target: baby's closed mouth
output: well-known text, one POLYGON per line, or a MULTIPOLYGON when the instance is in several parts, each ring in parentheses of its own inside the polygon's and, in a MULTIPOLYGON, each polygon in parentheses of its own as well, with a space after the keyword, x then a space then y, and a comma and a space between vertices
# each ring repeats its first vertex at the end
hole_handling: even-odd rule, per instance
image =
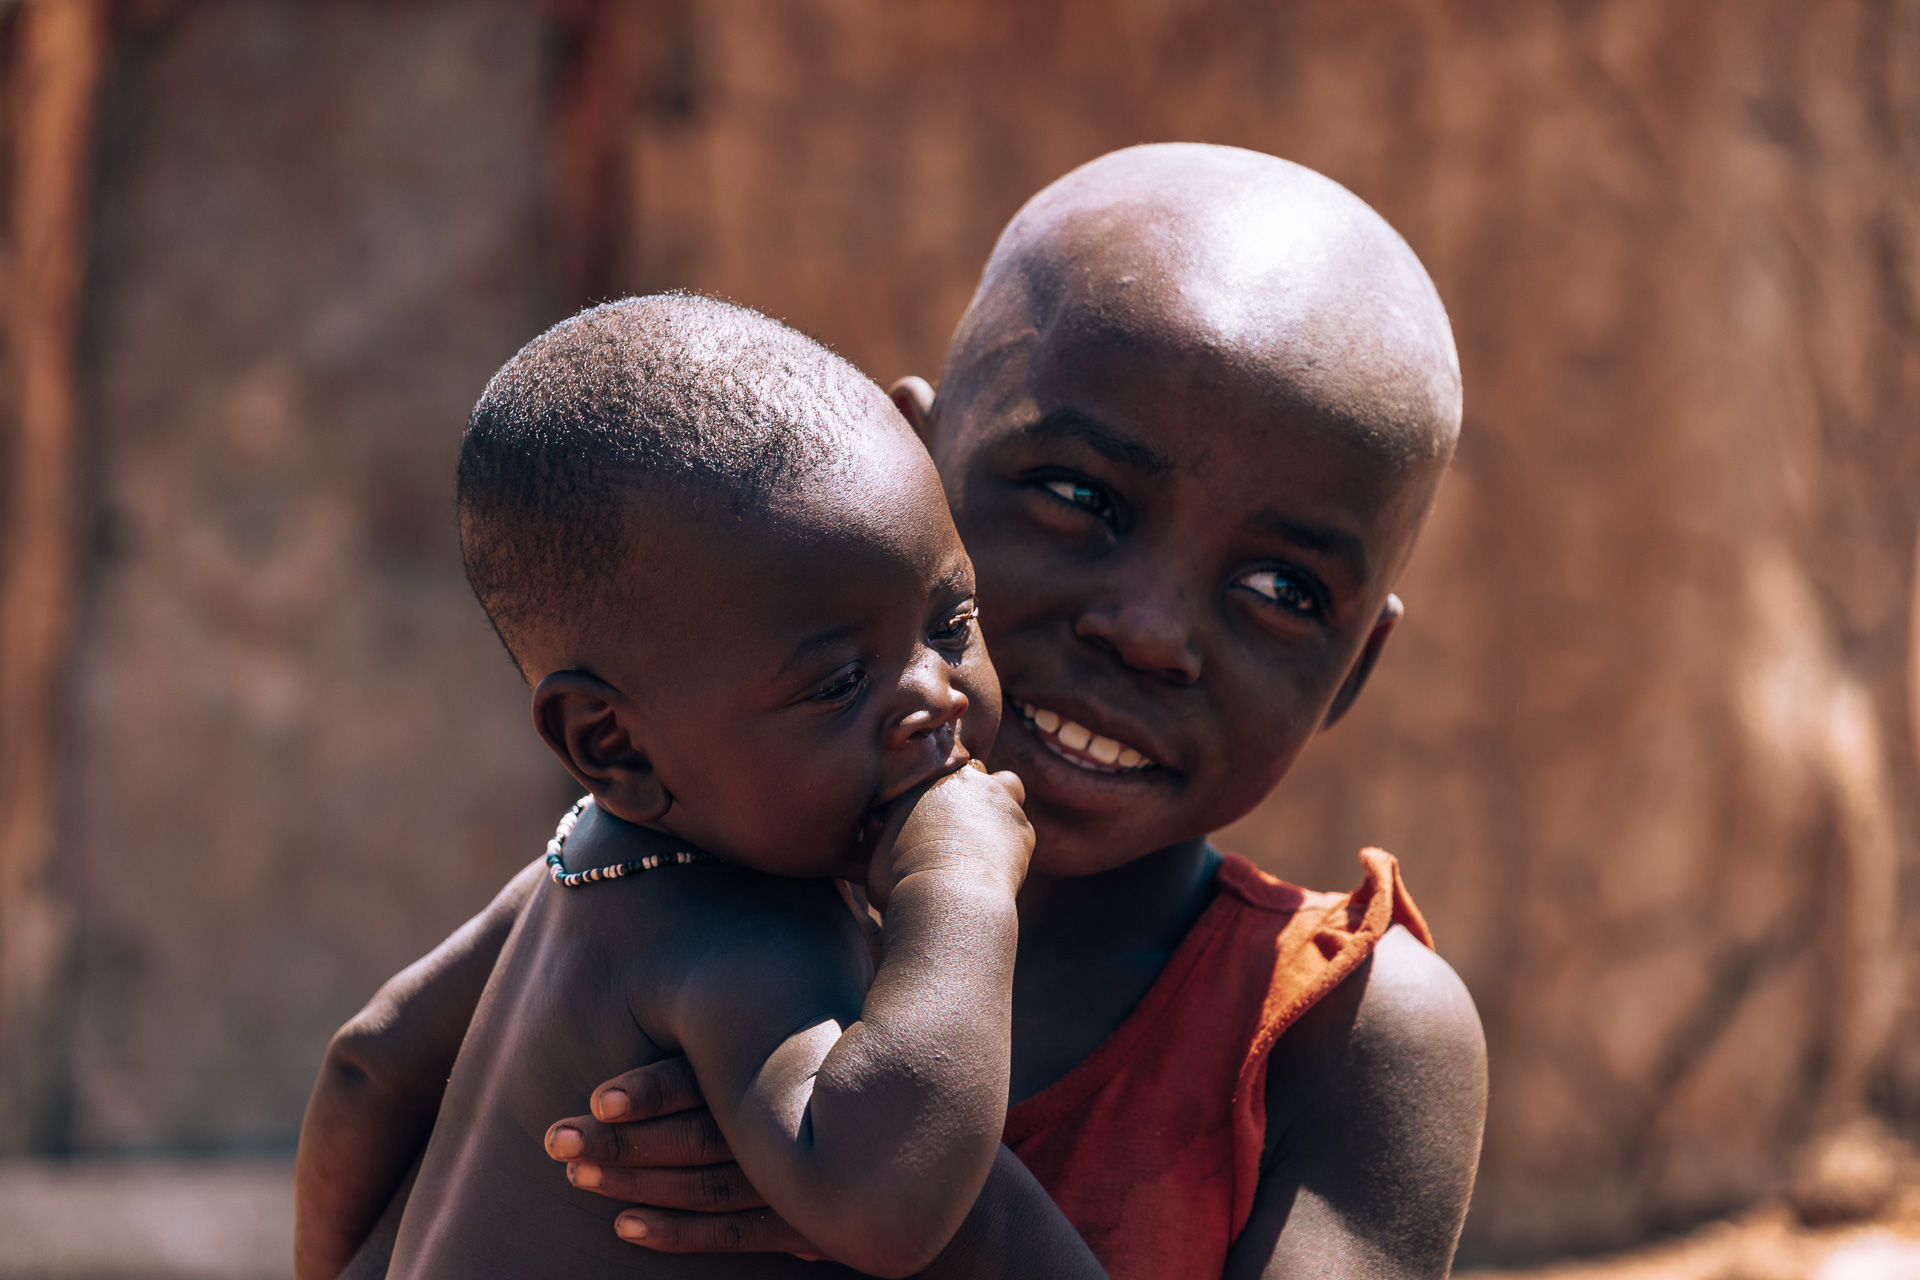
POLYGON ((1060 756, 1079 766, 1098 772, 1115 773, 1137 773, 1161 767, 1156 761, 1137 749, 1112 738, 1097 734, 1080 724, 1054 711, 1023 702, 1015 702, 1022 720, 1044 744, 1060 756))
POLYGON ((901 796, 925 784, 964 768, 973 758, 962 739, 960 720, 956 719, 932 735, 941 758, 921 771, 896 781, 880 793, 871 806, 870 815, 882 814, 888 805, 901 796))

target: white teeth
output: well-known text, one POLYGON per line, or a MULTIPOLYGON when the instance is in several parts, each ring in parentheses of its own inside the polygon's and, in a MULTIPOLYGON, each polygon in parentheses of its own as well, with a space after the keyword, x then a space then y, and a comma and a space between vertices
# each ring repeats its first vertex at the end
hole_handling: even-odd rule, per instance
POLYGON ((1071 750, 1083 752, 1101 765, 1129 770, 1152 766, 1153 762, 1144 754, 1113 739, 1092 733, 1089 729, 1054 712, 1025 703, 1018 703, 1020 710, 1040 732, 1051 736, 1058 742, 1071 750))
POLYGON ((1029 702, 1019 702, 1021 713, 1040 731, 1070 750, 1083 750, 1097 762, 1111 768, 1117 764, 1121 770, 1138 770, 1144 766, 1152 766, 1152 761, 1135 749, 1094 732, 1082 723, 1073 722, 1061 714, 1029 702))

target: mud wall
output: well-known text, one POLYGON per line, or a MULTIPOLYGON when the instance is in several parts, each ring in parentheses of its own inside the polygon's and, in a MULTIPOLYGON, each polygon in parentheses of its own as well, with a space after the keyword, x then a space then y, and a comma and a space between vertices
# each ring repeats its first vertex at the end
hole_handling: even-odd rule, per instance
POLYGON ((492 369, 553 315, 538 21, 524 4, 449 0, 443 3, 188 3, 121 15, 106 96, 87 343, 94 428, 93 552, 75 692, 65 874, 78 915, 67 1140, 78 1149, 225 1148, 290 1144, 327 1035, 380 981, 467 915, 536 850, 564 793, 527 723, 523 692, 461 580, 451 512, 451 466, 466 412, 492 369))
POLYGON ((1773 1183, 1806 1135, 1862 1105, 1920 1116, 1920 1033, 1899 993, 1913 959, 1915 769, 1904 707, 1911 549, 1920 505, 1920 275, 1920 4, 1332 2, 751 0, 219 3, 132 6, 115 27, 85 346, 97 515, 74 702, 65 869, 80 924, 67 1133, 82 1148, 286 1143, 326 1031, 386 973, 437 937, 531 851, 565 791, 525 730, 521 694, 460 583, 446 506, 453 441, 484 375, 530 332, 577 301, 669 285, 714 290, 824 336, 878 378, 933 373, 996 230, 1030 192, 1076 163, 1135 140, 1196 139, 1259 147, 1322 169, 1380 208, 1428 263, 1457 323, 1469 406, 1460 459, 1403 589, 1410 615, 1361 706, 1227 842, 1305 883, 1347 883, 1359 844, 1393 847, 1488 1021, 1494 1101, 1468 1252, 1507 1257, 1617 1242, 1747 1201, 1773 1183))

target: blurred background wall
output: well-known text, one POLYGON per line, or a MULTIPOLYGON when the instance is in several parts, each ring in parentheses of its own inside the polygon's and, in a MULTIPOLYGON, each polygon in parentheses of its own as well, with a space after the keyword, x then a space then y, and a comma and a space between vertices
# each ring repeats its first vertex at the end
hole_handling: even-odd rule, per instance
POLYGON ((1905 694, 1914 535, 1920 507, 1920 15, 1914 0, 1374 0, 925 0, 36 0, 1 5, 5 346, 0 395, 0 1140, 15 1151, 287 1150, 326 1035, 388 974, 437 940, 536 851, 569 792, 527 728, 523 692, 461 582, 450 514, 451 464, 465 413, 489 373, 535 331, 587 301, 672 286, 718 292, 818 334, 877 378, 932 376, 1000 225, 1043 183, 1114 146, 1174 138, 1247 145, 1319 168, 1377 206, 1426 261, 1454 318, 1467 386, 1467 430, 1432 526, 1401 591, 1410 612, 1368 695, 1263 809, 1222 837, 1290 880, 1342 888, 1362 843, 1392 847, 1487 1020, 1493 1102, 1466 1256, 1511 1259, 1622 1243, 1746 1204, 1778 1183, 1808 1140, 1865 1112, 1920 1127, 1915 762, 1905 694))

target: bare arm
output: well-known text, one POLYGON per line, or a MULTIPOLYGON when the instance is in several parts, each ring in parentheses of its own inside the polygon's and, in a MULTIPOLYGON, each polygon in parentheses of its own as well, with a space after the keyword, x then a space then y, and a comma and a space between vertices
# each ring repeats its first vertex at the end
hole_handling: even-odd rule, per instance
MULTIPOLYGON (((594 1090, 591 1114, 555 1123, 546 1138, 550 1155, 565 1162, 575 1184, 633 1205, 616 1219, 616 1229, 625 1239, 663 1253, 780 1252, 819 1256, 814 1245, 769 1208, 736 1162, 706 1107, 688 1060, 673 1057, 624 1074, 594 1090)), ((1011 1151, 1001 1146, 985 1185, 954 1238, 922 1274, 932 1280, 1104 1280, 1107 1273, 1045 1190, 1011 1151)))
MULTIPOLYGON (((1395 928, 1366 968, 1315 1007, 1276 1045, 1268 1077, 1269 1152, 1250 1221, 1228 1259, 1227 1280, 1294 1280, 1330 1274, 1385 1280, 1435 1280, 1446 1275, 1471 1193, 1486 1104, 1485 1044, 1471 999, 1450 966, 1395 928)), ((594 1091, 592 1115, 561 1121, 548 1134, 548 1148, 579 1184, 634 1205, 616 1220, 622 1237, 665 1252, 811 1251, 809 1240, 770 1210, 739 1167, 709 1116, 685 1060, 670 1059, 614 1079, 594 1091)), ((1105 1275, 1065 1218, 1012 1153, 1003 1151, 961 1233, 925 1274, 938 1277, 1083 1278, 1105 1275)))
POLYGON ((1383 939, 1370 964, 1306 1014, 1275 1046, 1268 1078, 1269 1152, 1249 1222, 1229 1256, 1225 1280, 1294 1280, 1331 1274, 1366 1280, 1443 1280, 1449 1269, 1474 1182, 1486 1108, 1485 1041, 1470 996, 1449 966, 1398 927, 1383 939))
POLYGON ((986 1185, 951 1243, 922 1274, 925 1280, 1107 1280, 1107 1273, 1040 1183, 1008 1148, 1001 1146, 986 1185))
POLYGON ((399 1226, 424 1157, 424 1147, 391 1197, 386 1208, 345 1268, 339 1274, 339 1280, 384 1280, 396 1245, 399 1226))
POLYGON ((493 966, 542 869, 538 861, 519 873, 490 905, 429 954, 384 984, 365 1008, 338 1031, 329 1045, 303 1121, 296 1166, 295 1268, 298 1280, 333 1280, 354 1260, 356 1274, 384 1274, 384 1258, 355 1257, 397 1195, 430 1134, 452 1066, 493 966))
POLYGON ((915 802, 868 884, 887 898, 881 963, 858 1005, 845 1013, 845 995, 807 990, 828 980, 798 964, 769 975, 765 947, 783 948, 779 915, 749 922, 764 943, 701 956, 667 1017, 735 1157, 770 1204, 817 1248, 852 1267, 880 1276, 906 1276, 924 1269, 953 1237, 983 1185, 997 1155, 1008 1087, 1011 983, 1016 927, 1014 901, 1033 838, 1018 805, 1018 780, 965 769, 938 782, 915 802), (795 1010, 817 1010, 796 1029, 795 1010))

